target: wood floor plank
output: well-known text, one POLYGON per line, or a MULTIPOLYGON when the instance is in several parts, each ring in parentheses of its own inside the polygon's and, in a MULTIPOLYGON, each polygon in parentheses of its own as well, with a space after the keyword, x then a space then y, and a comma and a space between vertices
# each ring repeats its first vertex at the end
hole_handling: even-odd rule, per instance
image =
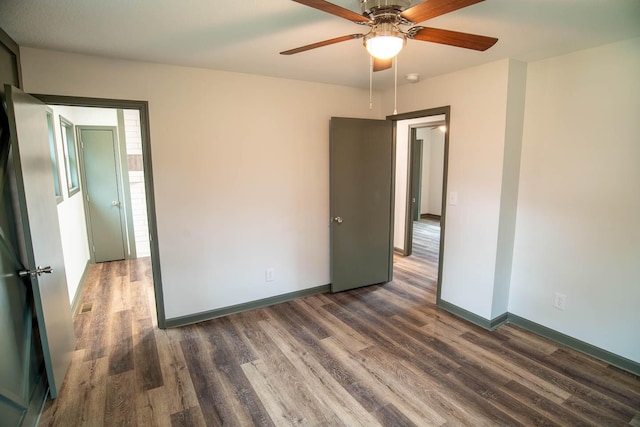
POLYGON ((155 329, 154 334, 156 338, 156 344, 162 372, 163 392, 158 394, 152 393, 153 389, 147 393, 159 396, 152 400, 155 410, 159 407, 166 408, 166 413, 170 414, 183 411, 191 407, 198 406, 199 402, 187 366, 182 350, 179 339, 181 335, 179 330, 161 330, 155 329))
POLYGON ((206 425, 199 407, 192 407, 177 413, 172 414, 170 418, 172 427, 202 427, 206 426, 206 425))
MULTIPOLYGON (((104 411, 102 415, 105 426, 136 426, 136 414, 135 387, 135 376, 132 370, 108 376, 106 380, 107 384, 106 401, 104 411)), ((101 413, 93 413, 92 417, 100 417, 101 413)))
POLYGON ((381 321, 375 317, 365 312, 349 310, 340 305, 328 304, 323 308, 338 318, 344 323, 348 324, 362 334, 370 336, 378 345, 382 346, 385 350, 399 358, 409 358, 419 364, 422 368, 431 373, 435 371, 442 373, 448 373, 451 369, 455 369, 459 366, 447 357, 443 357, 437 352, 428 346, 409 341, 404 334, 398 334, 396 330, 389 329, 385 330, 381 321))
POLYGON ((521 353, 530 354, 537 354, 540 356, 549 355, 558 350, 558 344, 554 343, 549 340, 546 340, 528 331, 526 331, 512 324, 507 324, 494 331, 495 334, 506 338, 504 345, 521 353))
POLYGON ((340 360, 347 362, 351 372, 357 373, 359 377, 364 379, 368 377, 374 379, 377 383, 373 383, 371 389, 375 391, 384 390, 384 393, 378 396, 378 400, 388 402, 382 407, 377 409, 373 414, 381 425, 388 425, 388 421, 385 417, 390 407, 403 411, 405 419, 411 420, 410 424, 441 425, 447 420, 431 409, 430 405, 424 405, 423 395, 432 388, 423 384, 417 388, 411 387, 412 380, 400 366, 397 359, 388 357, 376 359, 368 355, 375 350, 375 346, 357 352, 353 352, 339 345, 332 338, 327 338, 320 343, 329 353, 338 356, 340 360))
POLYGON ((136 321, 135 323, 133 359, 135 364, 136 380, 136 384, 144 391, 146 391, 163 385, 163 381, 162 370, 152 322, 150 318, 136 321))
POLYGON ((551 421, 559 425, 569 425, 573 426, 591 424, 590 420, 570 410, 561 404, 552 401, 536 393, 529 388, 515 381, 511 381, 500 388, 512 397, 518 400, 529 408, 536 409, 539 413, 544 414, 551 421))
MULTIPOLYGON (((469 342, 462 338, 449 335, 450 341, 450 345, 458 349, 472 359, 474 364, 483 364, 488 368, 495 372, 499 372, 503 374, 508 382, 514 380, 524 385, 530 390, 558 404, 562 404, 565 400, 571 396, 567 391, 548 382, 542 381, 538 377, 527 370, 511 363, 507 363, 501 358, 496 356, 491 352, 470 344, 469 342)), ((439 332, 434 335, 439 336, 439 332)))
POLYGON ((335 294, 326 293, 170 330, 157 330, 150 258, 90 265, 74 321, 78 344, 58 399, 46 403, 39 425, 48 426, 202 426, 379 425, 514 426, 545 425, 640 426, 640 378, 509 324, 492 333, 436 307, 436 289, 439 236, 438 222, 424 220, 414 224, 414 256, 394 256, 394 282, 335 294))
MULTIPOLYGON (((197 326, 202 338, 206 338, 212 346, 210 355, 212 364, 219 373, 218 377, 223 386, 227 391, 227 395, 232 397, 236 414, 239 412, 238 407, 242 408, 249 420, 255 425, 269 425, 270 419, 261 402, 242 371, 241 364, 244 360, 256 360, 253 355, 238 358, 239 351, 230 351, 229 339, 235 337, 234 333, 227 333, 227 341, 223 334, 223 328, 218 327, 210 328, 205 323, 197 326)), ((223 325, 228 321, 224 319, 217 319, 211 322, 218 326, 223 325)), ((230 340, 237 345, 243 343, 239 340, 230 340)), ((241 350, 245 350, 244 345, 241 350)))
POLYGON ((143 392, 137 391, 136 396, 136 425, 141 426, 171 427, 171 415, 167 401, 168 390, 163 387, 159 387, 143 392))
POLYGON ((602 413, 613 418, 630 420, 638 409, 632 409, 627 406, 625 402, 620 402, 605 395, 596 390, 582 384, 577 379, 556 370, 556 365, 550 366, 535 360, 535 356, 527 357, 522 356, 493 342, 494 338, 488 335, 479 335, 469 332, 461 335, 466 339, 488 350, 501 355, 514 363, 526 364, 527 368, 539 375, 547 381, 551 381, 559 387, 570 393, 572 396, 567 402, 571 401, 577 409, 583 401, 598 408, 598 413, 602 413))
POLYGON ((202 350, 202 347, 196 339, 190 338, 179 341, 184 355, 191 381, 195 390, 199 405, 206 422, 207 426, 222 426, 225 420, 230 420, 234 419, 234 414, 231 406, 226 403, 222 394, 223 388, 217 383, 217 374, 214 367, 210 363, 210 356, 206 350, 202 350))
POLYGON ((482 397, 484 403, 482 406, 490 416, 494 417, 497 422, 512 425, 516 424, 525 425, 548 426, 553 425, 553 422, 543 415, 533 410, 528 406, 511 397, 510 395, 501 391, 499 387, 490 376, 479 375, 471 369, 464 366, 462 368, 450 374, 459 384, 464 384, 464 387, 474 392, 477 396, 482 397))
POLYGON ((72 356, 72 363, 77 365, 78 369, 70 370, 60 391, 61 396, 71 396, 62 400, 48 401, 40 421, 40 426, 63 426, 67 425, 102 426, 107 390, 108 364, 107 358, 84 361, 84 350, 78 350, 72 356), (91 395, 91 399, 85 399, 87 395, 91 395))
POLYGON ((292 336, 283 329, 273 325, 263 320, 260 326, 283 351, 284 355, 309 383, 309 386, 317 396, 321 396, 327 406, 339 416, 340 423, 353 426, 378 426, 377 420, 358 403, 356 399, 341 386, 324 368, 313 355, 303 350, 292 336))
POLYGON ((91 320, 91 330, 86 337, 89 351, 85 354, 86 360, 92 360, 107 356, 110 334, 109 336, 111 313, 111 281, 112 269, 111 263, 106 263, 100 266, 100 273, 98 281, 93 288, 95 292, 88 298, 84 302, 92 303, 91 320), (102 333, 94 333, 98 331, 102 333))
POLYGON ((604 363, 590 358, 586 358, 574 351, 570 351, 560 347, 557 351, 545 357, 547 365, 555 369, 564 373, 573 379, 617 401, 622 403, 630 408, 640 408, 640 388, 637 384, 635 387, 629 387, 619 383, 618 381, 613 381, 604 363))
POLYGON ((380 421, 382 425, 393 426, 404 426, 408 427, 413 426, 417 426, 420 424, 415 424, 400 411, 391 403, 381 408, 378 409, 375 414, 376 418, 380 421))
POLYGON ((294 301, 299 310, 303 310, 307 315, 312 316, 326 329, 331 331, 331 336, 345 345, 357 350, 365 348, 371 345, 372 341, 367 338, 345 324, 341 324, 339 328, 335 327, 339 320, 328 313, 320 306, 315 306, 309 303, 310 298, 294 301))
POLYGON ((111 336, 110 340, 111 344, 109 354, 109 375, 114 375, 133 370, 134 366, 133 343, 132 322, 131 313, 128 309, 124 311, 119 311, 112 316, 111 336))
POLYGON ((372 412, 385 405, 388 402, 383 402, 373 393, 368 384, 364 384, 360 381, 338 360, 330 355, 321 347, 319 342, 315 341, 309 333, 289 323, 286 317, 275 305, 272 310, 275 316, 281 320, 280 324, 284 326, 291 335, 303 346, 304 350, 313 354, 322 365, 326 371, 330 373, 336 381, 352 395, 368 412, 372 412))

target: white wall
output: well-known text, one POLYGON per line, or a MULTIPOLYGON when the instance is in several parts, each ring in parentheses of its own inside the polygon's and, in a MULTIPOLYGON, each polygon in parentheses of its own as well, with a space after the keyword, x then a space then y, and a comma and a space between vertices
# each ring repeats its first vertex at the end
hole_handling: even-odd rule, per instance
MULTIPOLYGON (((149 101, 151 142, 161 267, 166 317, 171 318, 219 308, 329 283, 329 120, 331 116, 381 118, 379 109, 369 110, 368 91, 344 87, 200 69, 108 59, 25 48, 21 50, 24 87, 29 92, 149 101), (276 281, 265 284, 266 268, 275 268, 276 281)), ((378 96, 373 105, 381 105, 378 96)))
POLYGON ((509 64, 507 103, 505 130, 500 208, 494 287, 491 318, 496 318, 508 312, 508 304, 515 232, 516 216, 519 181, 526 84, 526 77, 527 63, 512 60, 509 64))
MULTIPOLYGON (((150 256, 150 248, 148 224, 144 175, 144 170, 133 170, 129 169, 128 174, 130 190, 130 197, 133 225, 133 229, 136 251, 136 255, 138 258, 150 256)), ((142 139, 140 123, 140 115, 138 110, 123 110, 124 128, 127 155, 142 155, 142 139)))
POLYGON ((430 187, 429 182, 430 176, 431 154, 431 129, 425 127, 417 130, 417 137, 422 140, 422 153, 421 176, 421 185, 420 214, 426 214, 429 210, 429 193, 430 187))
POLYGON ((640 38, 532 63, 528 66, 525 115, 517 219, 509 304, 510 312, 640 363, 640 38), (567 295, 566 310, 560 311, 551 307, 555 291, 567 295))
POLYGON ((67 119, 76 125, 75 109, 69 107, 55 106, 49 106, 53 111, 54 131, 58 156, 58 162, 63 200, 57 206, 66 278, 70 302, 72 302, 78 288, 87 263, 90 258, 85 222, 85 216, 82 192, 77 192, 70 199, 67 187, 64 155, 61 136, 60 115, 67 119))
POLYGON ((444 120, 444 115, 438 115, 436 116, 424 117, 413 119, 401 120, 397 122, 396 135, 396 162, 395 185, 394 229, 394 248, 403 251, 405 239, 406 213, 409 177, 409 150, 411 134, 410 129, 420 125, 444 120))
MULTIPOLYGON (((506 113, 509 60, 504 60, 425 80, 417 84, 398 87, 398 107, 400 113, 410 112, 451 105, 449 138, 448 191, 458 192, 458 206, 447 205, 446 230, 441 295, 442 299, 487 319, 491 319, 493 298, 502 180, 503 157, 505 138, 506 113)), ((383 104, 390 115, 393 109, 393 90, 384 93, 383 104)))
MULTIPOLYGON (((440 216, 442 211, 442 191, 444 172, 444 141, 445 143, 444 133, 437 128, 428 130, 430 136, 429 140, 430 142, 428 147, 429 151, 429 160, 428 171, 429 175, 428 182, 426 207, 424 213, 440 216)), ((425 169, 422 170, 424 174, 425 169)))

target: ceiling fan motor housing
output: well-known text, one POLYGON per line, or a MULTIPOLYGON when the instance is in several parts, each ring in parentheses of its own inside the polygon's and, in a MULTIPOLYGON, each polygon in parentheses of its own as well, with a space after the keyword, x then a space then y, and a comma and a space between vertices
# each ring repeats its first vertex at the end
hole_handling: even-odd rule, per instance
POLYGON ((386 20, 384 15, 388 15, 390 21, 395 20, 397 15, 408 8, 411 4, 411 0, 360 0, 361 9, 363 14, 373 20, 376 21, 386 20))

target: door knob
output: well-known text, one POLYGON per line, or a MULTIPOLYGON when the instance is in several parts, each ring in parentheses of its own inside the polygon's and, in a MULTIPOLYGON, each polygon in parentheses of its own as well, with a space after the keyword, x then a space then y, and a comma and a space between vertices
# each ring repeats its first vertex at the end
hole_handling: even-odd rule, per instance
POLYGON ((53 270, 50 266, 43 267, 39 266, 34 270, 24 270, 19 272, 19 276, 21 277, 32 276, 30 277, 41 276, 43 273, 50 274, 54 271, 53 270))
POLYGON ((120 206, 120 202, 118 201, 112 201, 111 205, 112 203, 112 207, 113 206, 119 207, 120 206))
POLYGON ((334 217, 332 217, 331 220, 338 223, 339 224, 341 224, 343 221, 342 217, 338 216, 334 217))

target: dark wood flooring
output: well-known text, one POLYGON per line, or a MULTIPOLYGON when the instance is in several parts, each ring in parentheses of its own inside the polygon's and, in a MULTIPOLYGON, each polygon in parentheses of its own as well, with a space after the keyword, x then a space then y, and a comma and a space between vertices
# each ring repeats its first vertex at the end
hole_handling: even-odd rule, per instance
POLYGON ((380 426, 518 426, 547 425, 640 426, 640 378, 508 324, 491 333, 457 318, 435 307, 435 284, 439 227, 434 221, 419 221, 415 227, 414 256, 396 259, 393 282, 342 293, 318 295, 172 330, 158 330, 156 325, 149 259, 92 265, 75 320, 78 346, 58 399, 47 404, 40 423, 46 426, 252 426, 380 426))

